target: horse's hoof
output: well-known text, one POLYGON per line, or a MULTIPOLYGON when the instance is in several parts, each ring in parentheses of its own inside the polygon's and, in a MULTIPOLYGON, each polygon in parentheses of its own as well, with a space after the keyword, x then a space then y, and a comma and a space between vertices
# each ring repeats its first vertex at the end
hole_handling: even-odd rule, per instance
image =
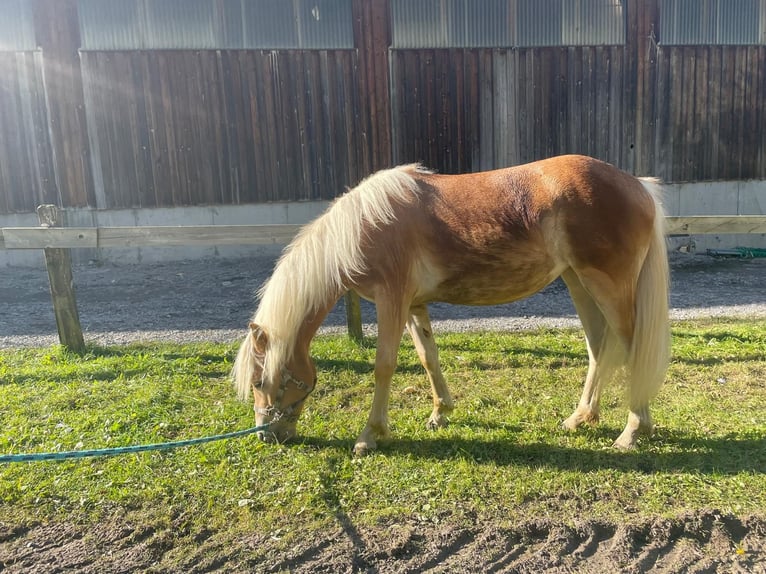
POLYGON ((444 417, 435 418, 437 417, 432 417, 427 421, 426 426, 427 430, 434 431, 448 426, 448 420, 444 417))
POLYGON ((566 419, 561 423, 561 428, 567 431, 571 432, 576 431, 579 425, 579 420, 572 420, 574 417, 570 417, 566 419))
POLYGON ((618 439, 613 443, 612 447, 618 450, 627 451, 633 450, 636 446, 635 441, 630 441, 618 439))
POLYGON ((368 455, 376 448, 366 443, 357 443, 353 448, 353 452, 354 456, 358 457, 362 457, 368 455))

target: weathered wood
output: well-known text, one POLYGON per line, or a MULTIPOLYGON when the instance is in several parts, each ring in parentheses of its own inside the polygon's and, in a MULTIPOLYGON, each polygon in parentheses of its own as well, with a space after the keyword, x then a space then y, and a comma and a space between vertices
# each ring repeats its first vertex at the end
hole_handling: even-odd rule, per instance
POLYGON ((697 216, 695 217, 667 217, 667 234, 733 234, 766 233, 766 216, 697 216))
MULTIPOLYGON (((79 353, 84 352, 85 346, 76 303, 74 283, 72 273, 70 253, 68 249, 54 248, 48 248, 44 251, 50 286, 50 290, 59 337, 61 344, 72 352, 79 353)), ((58 209, 52 205, 39 206, 37 211, 40 224, 51 228, 60 224, 58 209)))
POLYGON ((157 246, 226 245, 286 244, 293 238, 301 226, 284 224, 285 225, 219 225, 179 226, 115 227, 29 228, 3 228, 4 248, 9 249, 37 249, 54 247, 63 248, 75 248, 79 247, 98 248, 157 246))
POLYGON ((361 305, 360 296, 354 291, 348 291, 345 296, 345 302, 347 325, 348 334, 350 338, 356 342, 361 342, 363 338, 361 310, 361 305))
MULTIPOLYGON (((60 228, 9 227, 0 229, 0 249, 97 248, 161 247, 180 246, 288 244, 300 229, 301 225, 278 225, 215 225, 181 226, 113 227, 82 227, 60 228)), ((703 234, 766 233, 766 216, 701 216, 667 217, 668 233, 703 234)))

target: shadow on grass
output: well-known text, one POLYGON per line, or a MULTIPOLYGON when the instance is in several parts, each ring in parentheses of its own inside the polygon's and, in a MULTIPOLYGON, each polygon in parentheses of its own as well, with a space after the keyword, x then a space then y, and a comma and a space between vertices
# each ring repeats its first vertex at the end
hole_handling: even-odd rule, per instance
MULTIPOLYGON (((661 429, 652 439, 644 439, 634 451, 625 452, 610 448, 581 448, 549 443, 516 444, 512 438, 487 440, 452 438, 435 436, 422 439, 394 438, 379 444, 379 453, 387 455, 403 455, 428 460, 472 459, 478 463, 490 463, 501 466, 526 466, 585 472, 608 469, 647 474, 657 473, 694 472, 709 475, 731 475, 743 472, 766 473, 766 434, 753 433, 749 436, 729 435, 713 438, 703 438, 661 429)), ((350 454, 354 440, 326 439, 318 437, 303 437, 298 444, 321 448, 347 450, 350 454)), ((615 439, 621 429, 605 428, 592 433, 615 439)))

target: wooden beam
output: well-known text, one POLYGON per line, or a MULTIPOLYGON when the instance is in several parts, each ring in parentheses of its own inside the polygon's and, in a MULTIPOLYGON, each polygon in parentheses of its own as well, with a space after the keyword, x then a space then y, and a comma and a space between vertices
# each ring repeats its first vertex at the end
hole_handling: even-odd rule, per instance
MULTIPOLYGON (((152 246, 164 246, 278 244, 287 244, 295 237, 301 225, 214 225, 180 226, 114 227, 82 227, 62 228, 10 227, 1 229, 0 249, 91 248, 118 248, 152 246)), ((691 217, 667 217, 667 234, 744 234, 753 233, 766 234, 766 216, 695 216, 691 217)))
POLYGON ((116 248, 151 246, 230 245, 265 244, 285 244, 291 241, 301 227, 301 225, 218 225, 184 226, 110 227, 34 228, 11 227, 1 229, 5 249, 37 249, 53 247, 66 248, 86 247, 91 248, 116 248))
MULTIPOLYGON (((69 350, 78 353, 82 353, 86 350, 76 303, 70 253, 68 249, 54 248, 46 248, 44 252, 50 285, 50 291, 56 320, 60 343, 69 350)), ((60 224, 59 210, 54 205, 41 205, 37 210, 39 220, 41 225, 51 227, 45 231, 57 231, 52 228, 60 224)))
POLYGON ((692 217, 667 217, 667 234, 733 234, 766 233, 766 216, 694 216, 692 217))

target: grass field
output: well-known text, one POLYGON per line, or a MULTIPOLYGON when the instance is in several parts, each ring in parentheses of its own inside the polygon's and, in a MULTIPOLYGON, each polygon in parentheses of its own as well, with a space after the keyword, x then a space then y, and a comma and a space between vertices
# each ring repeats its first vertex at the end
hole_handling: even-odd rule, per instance
MULTIPOLYGON (((485 516, 509 520, 537 514, 567 521, 578 515, 617 521, 624 517, 669 516, 693 509, 712 508, 741 515, 762 512, 766 505, 766 325, 758 321, 676 323, 673 328, 673 363, 653 411, 659 430, 632 452, 617 452, 609 447, 622 429, 626 415, 619 384, 605 390, 601 425, 569 434, 558 427, 577 402, 588 362, 581 331, 547 330, 524 333, 437 334, 444 371, 458 405, 448 428, 433 432, 424 428, 431 408, 428 383, 409 340, 403 343, 391 401, 392 438, 370 457, 354 458, 350 450, 366 419, 371 399, 374 340, 360 348, 339 335, 318 337, 313 348, 320 382, 299 423, 299 439, 291 445, 263 445, 254 436, 172 451, 76 461, 11 464, 0 466, 0 519, 20 523, 63 517, 89 522, 123 511, 156 516, 182 514, 212 527, 245 530, 255 526, 287 541, 301 528, 319 529, 343 517, 362 524, 380 524, 403 518, 431 523, 485 516)), ((189 438, 247 428, 253 424, 251 405, 237 402, 228 375, 235 350, 234 345, 143 345, 92 349, 82 358, 56 348, 0 350, 0 454, 98 448, 189 438)))

